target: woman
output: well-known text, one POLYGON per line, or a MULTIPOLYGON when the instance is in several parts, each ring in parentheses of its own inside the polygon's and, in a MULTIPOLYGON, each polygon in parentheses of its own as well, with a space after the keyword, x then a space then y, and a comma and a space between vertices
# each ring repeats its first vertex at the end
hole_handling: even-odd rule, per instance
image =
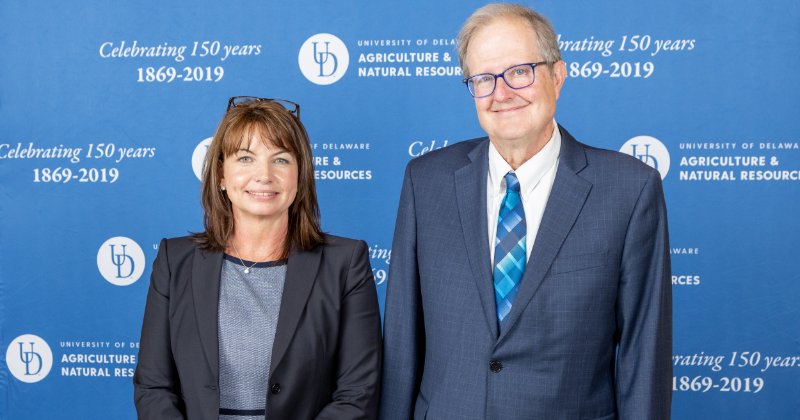
POLYGON ((287 101, 237 96, 231 99, 206 155, 201 201, 205 212, 205 231, 190 237, 162 240, 154 264, 144 317, 138 364, 134 378, 135 402, 140 419, 264 419, 369 419, 377 417, 381 363, 381 339, 379 309, 365 242, 321 234, 309 139, 299 117, 299 105, 287 101))

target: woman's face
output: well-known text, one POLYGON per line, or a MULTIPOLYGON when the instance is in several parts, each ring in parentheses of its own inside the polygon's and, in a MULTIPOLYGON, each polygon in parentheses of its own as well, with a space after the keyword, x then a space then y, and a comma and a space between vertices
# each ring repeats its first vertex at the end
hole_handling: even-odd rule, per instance
POLYGON ((273 145, 272 142, 262 140, 259 133, 253 132, 249 141, 244 141, 239 150, 225 157, 222 167, 221 187, 224 187, 231 202, 234 220, 237 226, 249 223, 259 223, 265 221, 288 221, 288 211, 297 194, 298 166, 296 158, 288 151, 273 145))

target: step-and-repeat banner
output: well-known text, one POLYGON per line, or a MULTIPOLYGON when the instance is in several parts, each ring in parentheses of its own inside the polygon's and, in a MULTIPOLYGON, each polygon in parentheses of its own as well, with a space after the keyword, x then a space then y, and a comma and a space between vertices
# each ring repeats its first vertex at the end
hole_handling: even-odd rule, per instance
MULTIPOLYGON (((482 1, 328 2, 114 2, 89 0, 78 2, 1 2, 0 12, 0 276, 0 419, 133 419, 132 384, 149 275, 160 239, 199 231, 202 227, 198 176, 205 150, 231 96, 244 95, 290 99, 300 104, 312 143, 324 230, 367 240, 380 302, 384 300, 394 224, 404 166, 410 159, 459 141, 483 135, 459 69, 454 39, 462 23, 482 1)), ((558 105, 557 120, 582 142, 628 153, 657 168, 663 177, 669 212, 674 295, 674 419, 800 419, 800 250, 800 53, 800 4, 793 0, 767 2, 625 1, 588 2, 543 0, 528 3, 552 19, 569 74, 558 105)))

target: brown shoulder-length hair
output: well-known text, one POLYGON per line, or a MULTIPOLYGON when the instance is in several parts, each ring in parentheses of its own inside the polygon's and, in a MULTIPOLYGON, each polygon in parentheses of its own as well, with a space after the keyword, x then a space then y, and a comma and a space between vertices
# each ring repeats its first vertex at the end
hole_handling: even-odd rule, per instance
POLYGON ((203 173, 201 199, 204 212, 204 232, 194 234, 193 239, 205 250, 223 252, 234 228, 234 223, 231 203, 225 191, 220 189, 223 161, 248 143, 255 133, 266 145, 286 149, 298 162, 297 194, 289 209, 288 231, 281 258, 287 258, 292 250, 310 250, 324 241, 320 226, 320 217, 316 191, 311 149, 307 132, 299 119, 278 102, 267 100, 256 100, 230 107, 220 122, 207 151, 203 173))

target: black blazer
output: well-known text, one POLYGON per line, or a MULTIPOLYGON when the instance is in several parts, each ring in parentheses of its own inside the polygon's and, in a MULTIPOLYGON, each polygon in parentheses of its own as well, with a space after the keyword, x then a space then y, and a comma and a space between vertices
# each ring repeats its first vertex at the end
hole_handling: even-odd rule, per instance
MULTIPOLYGON (((273 349, 267 395, 267 416, 270 420, 289 419, 374 419, 377 415, 381 366, 381 328, 377 298, 366 244, 361 241, 326 235, 324 244, 309 252, 295 252, 290 255, 273 349)), ((218 305, 220 279, 223 253, 202 251, 188 237, 162 240, 154 264, 147 298, 137 367, 134 378, 135 405, 140 419, 217 419, 219 414, 218 305)))

